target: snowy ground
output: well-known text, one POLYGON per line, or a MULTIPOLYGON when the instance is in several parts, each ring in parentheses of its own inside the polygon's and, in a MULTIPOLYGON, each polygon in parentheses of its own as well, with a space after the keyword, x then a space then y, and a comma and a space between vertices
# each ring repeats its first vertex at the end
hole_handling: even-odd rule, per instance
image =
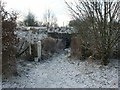
POLYGON ((64 52, 58 55, 57 54, 53 56, 54 57, 50 59, 45 61, 35 62, 27 62, 29 61, 19 63, 19 67, 18 67, 20 75, 16 77, 12 77, 11 79, 7 80, 5 80, 2 82, 3 88, 100 88, 98 87, 105 88, 118 88, 118 67, 117 60, 112 60, 113 62, 107 66, 104 66, 98 65, 94 63, 88 64, 88 63, 86 60, 85 62, 78 60, 70 60, 64 52))

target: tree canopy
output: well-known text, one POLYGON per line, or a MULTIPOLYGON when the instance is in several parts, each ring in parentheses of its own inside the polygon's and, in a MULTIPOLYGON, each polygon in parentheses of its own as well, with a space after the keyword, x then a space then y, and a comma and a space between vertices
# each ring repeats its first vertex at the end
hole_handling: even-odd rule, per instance
POLYGON ((34 13, 33 15, 31 12, 29 12, 24 21, 24 24, 27 26, 37 26, 38 24, 36 20, 35 19, 34 13))

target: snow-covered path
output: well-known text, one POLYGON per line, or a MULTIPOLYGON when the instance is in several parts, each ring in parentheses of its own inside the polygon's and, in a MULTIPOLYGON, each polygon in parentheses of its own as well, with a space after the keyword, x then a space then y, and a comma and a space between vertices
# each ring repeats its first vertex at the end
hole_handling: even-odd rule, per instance
POLYGON ((76 60, 71 60, 63 53, 62 53, 58 55, 54 55, 50 60, 46 60, 45 62, 41 61, 40 63, 36 62, 25 62, 18 66, 20 70, 19 70, 21 74, 20 75, 16 77, 12 77, 11 79, 7 80, 2 83, 4 89, 5 88, 16 88, 14 87, 21 88, 100 88, 98 87, 105 88, 117 88, 118 86, 118 70, 117 61, 113 62, 107 66, 102 67, 99 65, 94 64, 96 63, 90 64, 86 61, 85 62, 76 60))

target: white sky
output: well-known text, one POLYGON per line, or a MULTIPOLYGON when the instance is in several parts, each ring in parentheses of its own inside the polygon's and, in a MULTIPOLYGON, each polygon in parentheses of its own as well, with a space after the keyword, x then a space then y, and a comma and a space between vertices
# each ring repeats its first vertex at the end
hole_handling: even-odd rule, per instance
MULTIPOLYGON (((70 20, 71 16, 70 18, 69 12, 67 6, 64 1, 64 0, 1 0, 7 3, 6 5, 6 9, 9 10, 14 10, 18 12, 19 12, 20 16, 19 14, 19 18, 20 20, 24 18, 28 13, 28 11, 31 11, 35 16, 38 21, 42 21, 43 17, 43 15, 47 9, 49 9, 53 11, 56 16, 58 21, 57 20, 58 25, 62 26, 64 21, 64 25, 67 25, 70 20)), ((72 0, 66 0, 66 1, 70 2, 74 0, 72 0)))

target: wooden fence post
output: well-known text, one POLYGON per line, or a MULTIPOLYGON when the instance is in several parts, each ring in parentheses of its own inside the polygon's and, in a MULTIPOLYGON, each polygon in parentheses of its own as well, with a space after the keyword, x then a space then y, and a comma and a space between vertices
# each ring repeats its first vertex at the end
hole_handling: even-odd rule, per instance
POLYGON ((38 41, 37 46, 37 55, 40 60, 41 58, 41 41, 38 41))
POLYGON ((29 53, 31 56, 31 36, 32 32, 30 31, 29 30, 28 39, 29 37, 28 43, 29 41, 29 53))

